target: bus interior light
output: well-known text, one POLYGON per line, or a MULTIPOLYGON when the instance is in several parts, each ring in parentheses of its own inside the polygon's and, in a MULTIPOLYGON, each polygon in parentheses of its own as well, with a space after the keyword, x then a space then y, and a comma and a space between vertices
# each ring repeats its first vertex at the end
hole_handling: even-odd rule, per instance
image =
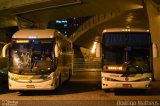
POLYGON ((32 39, 38 38, 35 36, 30 36, 27 38, 32 39))

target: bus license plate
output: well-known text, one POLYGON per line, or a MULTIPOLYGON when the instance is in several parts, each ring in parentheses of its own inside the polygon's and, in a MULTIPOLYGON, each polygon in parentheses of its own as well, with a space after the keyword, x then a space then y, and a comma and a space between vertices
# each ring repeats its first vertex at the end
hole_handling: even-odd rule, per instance
POLYGON ((26 85, 27 88, 35 88, 35 86, 33 85, 26 85))
POLYGON ((123 87, 127 88, 131 88, 133 86, 130 84, 123 84, 123 87))

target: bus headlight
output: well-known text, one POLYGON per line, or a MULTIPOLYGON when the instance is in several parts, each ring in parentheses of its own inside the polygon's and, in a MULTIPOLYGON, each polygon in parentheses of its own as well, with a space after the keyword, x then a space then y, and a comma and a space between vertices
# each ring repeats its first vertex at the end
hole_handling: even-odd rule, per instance
POLYGON ((102 80, 105 80, 105 77, 102 77, 102 80))
POLYGON ((8 78, 14 81, 17 81, 17 79, 13 77, 9 76, 11 77, 8 78))
POLYGON ((150 76, 149 80, 152 81, 152 78, 150 76))
POLYGON ((118 81, 112 78, 106 77, 102 77, 102 80, 107 81, 118 81))
POLYGON ((44 79, 46 80, 53 80, 55 78, 53 76, 49 76, 44 79))
POLYGON ((152 81, 152 78, 150 77, 146 77, 148 78, 142 78, 141 81, 152 81))
POLYGON ((52 80, 56 77, 55 73, 53 73, 49 75, 46 79, 48 80, 52 80))

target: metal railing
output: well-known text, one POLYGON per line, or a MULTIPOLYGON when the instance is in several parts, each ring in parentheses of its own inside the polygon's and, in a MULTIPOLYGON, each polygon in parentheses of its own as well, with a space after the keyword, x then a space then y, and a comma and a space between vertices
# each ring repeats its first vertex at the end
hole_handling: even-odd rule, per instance
POLYGON ((82 58, 74 58, 73 72, 74 71, 101 71, 101 62, 99 58, 95 58, 94 60, 90 60, 86 61, 82 58))

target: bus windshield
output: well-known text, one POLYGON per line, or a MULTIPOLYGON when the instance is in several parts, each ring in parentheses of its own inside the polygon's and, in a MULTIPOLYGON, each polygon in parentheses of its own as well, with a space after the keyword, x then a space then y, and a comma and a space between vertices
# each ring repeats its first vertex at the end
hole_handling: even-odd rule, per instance
POLYGON ((53 40, 47 39, 43 40, 37 39, 32 39, 28 40, 29 39, 25 40, 14 40, 12 41, 11 54, 11 58, 12 56, 10 70, 11 71, 14 73, 21 74, 40 74, 47 73, 53 71, 54 65, 54 61, 53 61, 55 57, 54 54, 54 48, 55 44, 53 40))
POLYGON ((125 66, 126 71, 135 73, 140 72, 141 72, 141 73, 150 71, 149 66, 149 53, 147 49, 133 48, 129 47, 127 48, 123 47, 125 48, 119 47, 120 48, 116 47, 103 47, 105 48, 104 51, 103 65, 110 65, 114 66, 112 65, 120 66, 120 65, 124 67, 125 66))
POLYGON ((108 33, 104 34, 103 39, 103 44, 102 48, 103 52, 103 65, 107 67, 108 66, 112 66, 113 68, 109 70, 107 69, 103 71, 118 72, 124 72, 143 73, 151 71, 150 68, 150 59, 151 61, 150 54, 150 38, 148 33, 139 33, 135 32, 137 33, 108 33), (114 70, 115 68, 117 66, 123 67, 123 70, 114 70), (115 67, 113 67, 114 65, 115 67))

